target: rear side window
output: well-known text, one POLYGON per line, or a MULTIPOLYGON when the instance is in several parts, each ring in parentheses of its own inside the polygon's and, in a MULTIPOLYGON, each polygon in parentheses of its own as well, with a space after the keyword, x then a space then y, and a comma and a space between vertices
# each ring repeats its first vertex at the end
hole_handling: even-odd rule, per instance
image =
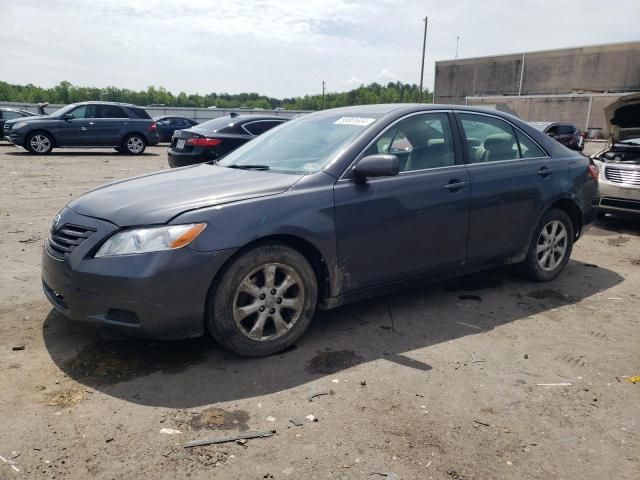
POLYGON ((97 105, 97 118, 129 118, 125 112, 121 107, 113 105, 97 105))
POLYGON ((250 122, 243 125, 244 129, 253 135, 259 135, 284 122, 280 121, 257 121, 253 122, 250 122))
POLYGON ((150 115, 143 109, 138 107, 127 107, 127 109, 130 113, 131 114, 131 118, 144 119, 151 119, 150 115))
POLYGON ((517 160, 523 158, 531 158, 547 156, 535 143, 525 135, 513 128, 513 126, 504 120, 489 116, 461 113, 459 115, 465 136, 466 146, 470 163, 479 163, 510 160, 517 160))

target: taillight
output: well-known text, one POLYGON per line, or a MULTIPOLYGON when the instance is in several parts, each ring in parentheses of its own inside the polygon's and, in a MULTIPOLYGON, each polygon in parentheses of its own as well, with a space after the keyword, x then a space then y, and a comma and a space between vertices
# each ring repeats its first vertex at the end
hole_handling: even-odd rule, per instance
POLYGON ((156 132, 157 128, 157 126, 155 122, 150 125, 149 130, 151 132, 156 132))
POLYGON ((222 140, 213 138, 193 137, 186 140, 187 145, 195 146, 210 147, 214 147, 222 143, 222 140))
POLYGON ((595 164, 590 164, 588 168, 589 173, 591 177, 595 180, 597 180, 599 176, 599 170, 598 166, 594 165, 595 164))

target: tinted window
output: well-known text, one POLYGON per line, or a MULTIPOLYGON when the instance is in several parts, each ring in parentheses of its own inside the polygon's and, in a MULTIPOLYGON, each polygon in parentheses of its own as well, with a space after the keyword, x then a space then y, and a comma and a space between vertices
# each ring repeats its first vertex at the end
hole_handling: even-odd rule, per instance
POLYGON ((226 127, 233 126, 234 124, 234 118, 227 116, 217 118, 204 122, 199 125, 199 128, 215 132, 220 130, 226 127))
POLYGON ((575 129, 573 125, 569 125, 565 124, 566 125, 559 125, 558 130, 560 135, 570 135, 575 133, 575 129))
POLYGON ((259 135, 276 126, 281 124, 281 121, 257 121, 248 123, 243 126, 247 131, 254 135, 259 135))
POLYGON ((87 118, 96 118, 96 105, 91 104, 89 105, 83 105, 76 108, 70 112, 76 119, 87 118))
POLYGON ((118 106, 110 105, 97 105, 97 117, 100 118, 128 118, 128 117, 122 108, 118 106))
POLYGON ((470 163, 475 163, 519 159, 520 157, 517 141, 515 135, 514 130, 510 124, 500 119, 493 117, 469 114, 458 114, 466 137, 467 149, 470 163))
POLYGON ((551 126, 546 132, 547 135, 558 135, 558 126, 551 126))
POLYGON ((545 152, 527 136, 521 132, 516 129, 516 136, 519 143, 521 153, 523 158, 530 158, 543 157, 547 156, 546 152, 545 152))
POLYGON ((182 118, 175 118, 174 121, 174 125, 178 127, 189 127, 192 125, 190 121, 188 119, 182 118))
POLYGON ((6 120, 8 120, 25 117, 26 115, 22 113, 13 111, 0 111, 0 118, 2 118, 6 120))
POLYGON ((127 109, 130 113, 131 114, 131 118, 146 119, 151 119, 151 118, 147 112, 143 109, 138 107, 127 107, 127 109))
POLYGON ((400 159, 401 171, 411 171, 455 165, 455 159, 451 132, 448 117, 445 113, 433 113, 429 114, 415 115, 400 121, 383 133, 381 137, 366 151, 364 155, 371 155, 376 153, 397 155, 400 159))

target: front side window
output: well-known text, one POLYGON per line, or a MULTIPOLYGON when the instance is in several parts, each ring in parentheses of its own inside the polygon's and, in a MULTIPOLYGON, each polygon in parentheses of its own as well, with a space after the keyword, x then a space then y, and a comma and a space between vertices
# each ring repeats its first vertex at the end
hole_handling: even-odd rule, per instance
POLYGON ((560 135, 571 135, 575 133, 575 128, 571 125, 566 124, 564 125, 560 125, 558 130, 560 135))
POLYGON ((380 136, 377 141, 368 148, 364 155, 383 154, 389 154, 396 155, 400 162, 400 171, 411 171, 450 166, 455 164, 455 158, 451 131, 447 114, 443 113, 425 113, 427 114, 414 115, 400 121, 391 127, 380 136))
POLYGON ((76 108, 70 112, 74 117, 76 119, 96 118, 96 105, 83 105, 76 108))

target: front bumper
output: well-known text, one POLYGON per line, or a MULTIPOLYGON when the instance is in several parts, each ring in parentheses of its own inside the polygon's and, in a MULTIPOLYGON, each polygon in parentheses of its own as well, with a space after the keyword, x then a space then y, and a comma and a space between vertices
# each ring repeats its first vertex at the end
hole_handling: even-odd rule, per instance
POLYGON ((640 214, 640 187, 632 186, 626 186, 622 184, 615 183, 600 179, 599 184, 600 197, 599 202, 599 210, 614 213, 640 214))
POLYGON ((23 145, 25 141, 25 135, 20 133, 19 131, 9 130, 4 130, 4 139, 10 143, 14 144, 15 145, 23 145))
POLYGON ((204 334, 204 313, 209 288, 216 274, 233 251, 198 252, 188 247, 176 250, 118 257, 94 258, 92 254, 104 238, 117 230, 116 226, 108 222, 79 215, 65 207, 58 224, 61 228, 67 225, 79 225, 96 230, 90 236, 62 258, 45 245, 42 260, 42 281, 45 295, 55 308, 69 318, 113 330, 123 334, 161 339, 177 339, 198 336, 204 334))

